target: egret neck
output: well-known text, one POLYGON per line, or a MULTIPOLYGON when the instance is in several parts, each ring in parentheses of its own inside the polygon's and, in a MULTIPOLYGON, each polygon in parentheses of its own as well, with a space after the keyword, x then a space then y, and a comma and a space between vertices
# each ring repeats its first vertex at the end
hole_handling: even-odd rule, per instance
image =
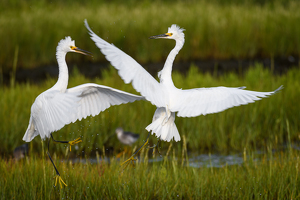
POLYGON ((160 82, 161 84, 162 82, 165 86, 166 85, 174 86, 171 75, 172 73, 172 66, 176 56, 183 46, 184 44, 184 38, 178 38, 174 41, 176 41, 176 45, 175 46, 169 54, 167 58, 163 68, 159 74, 160 82))
POLYGON ((68 84, 68 69, 65 58, 67 52, 66 52, 62 50, 57 50, 56 56, 59 68, 58 82, 57 80, 56 84, 51 88, 58 90, 63 93, 66 91, 68 84))

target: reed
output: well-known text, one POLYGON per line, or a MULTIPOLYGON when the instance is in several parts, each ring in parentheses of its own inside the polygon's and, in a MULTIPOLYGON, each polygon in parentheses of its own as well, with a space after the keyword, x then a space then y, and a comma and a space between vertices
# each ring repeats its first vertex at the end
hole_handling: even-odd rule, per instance
MULTIPOLYGON (((94 58, 91 62, 101 62, 105 59, 89 38, 87 31, 83 24, 83 20, 87 19, 92 29, 101 37, 117 46, 142 63, 151 62, 160 62, 164 60, 174 43, 170 41, 158 41, 148 40, 149 36, 167 32, 167 27, 174 23, 186 29, 186 44, 175 60, 222 59, 235 59, 261 57, 271 58, 293 56, 298 58, 300 50, 300 28, 296 24, 300 21, 299 2, 291 0, 284 3, 280 0, 269 3, 252 3, 233 1, 191 1, 187 2, 179 1, 170 1, 166 2, 156 1, 152 2, 146 1, 126 1, 129 3, 123 3, 119 1, 108 3, 104 1, 91 1, 80 3, 54 1, 50 4, 46 1, 23 1, 19 4, 4 0, 0 14, 0 38, 4 38, 0 42, 0 46, 5 47, 5 51, 0 53, 0 64, 5 72, 12 70, 12 61, 14 57, 15 47, 19 45, 18 68, 33 68, 44 65, 55 64, 55 49, 59 40, 70 34, 78 46, 94 53, 94 58)), ((68 56, 69 60, 77 63, 86 62, 90 58, 75 56, 68 56)))
MULTIPOLYGON (((257 157, 256 153, 248 151, 247 155, 248 159, 241 164, 230 166, 226 164, 218 169, 210 166, 198 168, 190 167, 186 161, 182 166, 180 157, 172 156, 165 156, 162 162, 146 163, 147 159, 144 153, 134 167, 129 167, 124 170, 120 167, 120 161, 112 158, 109 163, 100 159, 97 163, 91 164, 88 158, 83 159, 78 163, 72 163, 71 161, 57 162, 63 177, 68 185, 60 190, 60 186, 54 187, 54 179, 52 178, 55 174, 52 165, 50 161, 31 156, 19 162, 12 160, 0 159, 0 174, 2 178, 0 180, 0 193, 2 199, 122 199, 296 199, 300 197, 299 166, 299 152, 289 149, 286 151, 281 151, 276 153, 268 152, 257 157)), ((179 155, 179 152, 171 148, 171 154, 179 155)))
MULTIPOLYGON (((220 113, 212 114, 190 118, 183 118, 177 117, 175 121, 181 136, 185 138, 187 146, 183 147, 189 151, 206 152, 242 152, 244 148, 256 150, 261 149, 267 149, 270 145, 274 148, 280 148, 288 142, 295 143, 299 140, 298 134, 300 129, 299 124, 300 119, 298 102, 300 98, 299 94, 300 86, 300 74, 298 69, 293 69, 280 76, 274 76, 269 69, 264 69, 261 65, 257 65, 240 76, 230 73, 217 77, 210 74, 205 74, 198 72, 196 67, 191 67, 186 75, 182 75, 178 71, 174 71, 173 76, 174 84, 179 88, 187 89, 189 88, 223 86, 233 87, 246 86, 248 90, 265 91, 272 91, 284 84, 284 89, 279 93, 251 104, 232 108, 220 113)), ((71 140, 81 136, 84 141, 78 145, 78 149, 72 148, 69 156, 84 155, 94 155, 96 151, 102 152, 103 145, 110 152, 117 153, 123 150, 124 146, 119 142, 114 134, 115 129, 120 126, 126 130, 141 134, 141 138, 137 141, 136 146, 141 145, 148 134, 145 128, 151 122, 156 107, 146 101, 140 101, 129 104, 111 107, 97 116, 88 118, 68 125, 53 134, 54 138, 61 140, 71 140)), ((30 108, 35 98, 41 93, 55 84, 56 79, 50 78, 38 85, 26 83, 22 84, 16 83, 15 87, 0 87, 0 119, 1 123, 0 130, 0 141, 5 141, 0 147, 1 154, 7 157, 11 156, 14 148, 22 144, 22 138, 28 125, 30 113, 30 108)), ((116 70, 112 67, 107 70, 102 71, 102 78, 88 79, 83 76, 76 70, 70 76, 69 87, 90 82, 105 85, 129 92, 136 93, 130 84, 125 84, 118 75, 116 70)), ((68 145, 50 143, 50 151, 59 155, 65 155, 68 145)), ((36 137, 29 145, 34 154, 40 154, 41 150, 40 138, 36 137)), ((173 146, 181 152, 183 148, 182 142, 173 142, 173 146)), ((167 151, 168 143, 162 142, 162 151, 167 151)), ((150 144, 156 143, 156 137, 150 136, 150 144)))

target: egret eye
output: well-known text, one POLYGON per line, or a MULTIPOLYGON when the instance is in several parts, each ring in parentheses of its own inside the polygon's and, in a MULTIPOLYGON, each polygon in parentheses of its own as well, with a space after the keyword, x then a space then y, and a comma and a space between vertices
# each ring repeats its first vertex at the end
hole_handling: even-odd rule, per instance
POLYGON ((76 49, 76 47, 74 46, 70 46, 71 51, 72 50, 76 49))

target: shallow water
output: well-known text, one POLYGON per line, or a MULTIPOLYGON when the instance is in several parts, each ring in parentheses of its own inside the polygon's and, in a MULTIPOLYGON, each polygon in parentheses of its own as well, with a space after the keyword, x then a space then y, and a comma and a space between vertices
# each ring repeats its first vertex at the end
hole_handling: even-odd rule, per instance
MULTIPOLYGON (((209 167, 217 168, 221 168, 225 166, 239 165, 243 164, 244 160, 244 156, 243 153, 233 154, 228 155, 214 154, 202 154, 198 155, 194 153, 190 153, 188 156, 189 158, 188 159, 187 166, 196 168, 209 167)), ((100 162, 107 162, 109 163, 111 159, 110 157, 99 157, 99 161, 95 158, 87 158, 89 159, 81 158, 77 158, 66 160, 61 160, 61 162, 84 163, 96 164, 100 162)), ((262 151, 257 150, 259 151, 252 152, 251 155, 251 159, 254 161, 259 161, 262 157, 264 155, 269 153, 262 151)), ((148 163, 160 162, 164 162, 165 156, 163 155, 159 156, 154 157, 156 158, 148 158, 148 163)), ((273 153, 280 151, 287 151, 289 147, 285 146, 280 149, 274 150, 272 150, 272 154, 273 153)), ((300 146, 294 144, 290 146, 292 149, 300 151, 300 146)), ((144 158, 140 159, 137 155, 138 162, 144 162, 144 158)), ((173 156, 169 156, 168 159, 170 160, 174 160, 173 156)), ((246 156, 245 159, 250 159, 249 156, 246 156)), ((175 158, 175 160, 179 160, 182 158, 175 158)), ((118 160, 119 162, 120 158, 113 158, 118 160)))
MULTIPOLYGON (((212 155, 204 154, 200 154, 202 155, 193 156, 188 159, 188 166, 197 168, 206 167, 214 167, 219 168, 228 165, 238 165, 243 163, 243 157, 242 157, 238 155, 226 155, 210 154, 212 155)), ((110 162, 111 158, 107 157, 103 157, 105 158, 99 158, 99 161, 95 158, 81 159, 83 158, 76 158, 68 160, 61 160, 61 162, 83 163, 85 163, 89 162, 91 164, 96 164, 103 161, 106 162, 110 162)), ((157 157, 152 159, 148 159, 148 162, 151 163, 157 162, 161 162, 165 159, 163 157, 157 156, 157 157)), ((137 157, 139 161, 139 162, 143 162, 143 159, 139 159, 139 157, 137 157)), ((173 159, 173 157, 169 157, 169 159, 173 159)), ((180 159, 176 158, 174 159, 178 160, 180 159)), ((121 159, 116 159, 119 160, 121 159)))
POLYGON ((198 168, 205 167, 214 167, 218 168, 223 167, 227 165, 238 165, 243 163, 244 161, 242 157, 237 155, 213 155, 202 154, 189 159, 189 166, 192 167, 198 168))

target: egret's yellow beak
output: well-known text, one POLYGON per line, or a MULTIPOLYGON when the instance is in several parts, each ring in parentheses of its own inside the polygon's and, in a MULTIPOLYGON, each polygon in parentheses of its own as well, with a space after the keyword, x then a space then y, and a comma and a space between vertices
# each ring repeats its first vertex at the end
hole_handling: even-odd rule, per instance
POLYGON ((76 53, 80 53, 85 55, 92 56, 92 53, 82 49, 78 48, 74 46, 73 46, 70 48, 76 52, 76 53))
POLYGON ((173 35, 172 33, 164 33, 166 34, 162 34, 149 37, 149 39, 156 39, 163 38, 167 38, 173 35))

